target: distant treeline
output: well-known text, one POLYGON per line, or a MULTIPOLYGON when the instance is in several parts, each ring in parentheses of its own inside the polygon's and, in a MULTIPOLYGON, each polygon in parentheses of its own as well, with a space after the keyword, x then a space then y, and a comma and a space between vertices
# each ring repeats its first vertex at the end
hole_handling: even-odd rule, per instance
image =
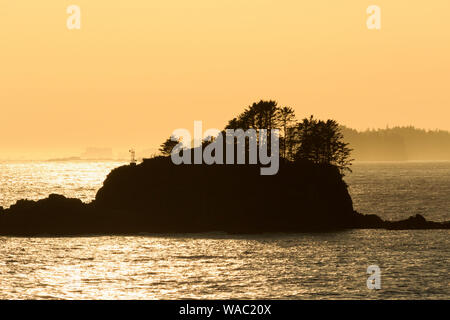
POLYGON ((355 160, 366 161, 395 161, 418 160, 450 160, 450 132, 441 130, 424 130, 409 126, 407 127, 397 127, 373 130, 359 131, 345 127, 340 128, 345 140, 353 150, 352 156, 355 160))

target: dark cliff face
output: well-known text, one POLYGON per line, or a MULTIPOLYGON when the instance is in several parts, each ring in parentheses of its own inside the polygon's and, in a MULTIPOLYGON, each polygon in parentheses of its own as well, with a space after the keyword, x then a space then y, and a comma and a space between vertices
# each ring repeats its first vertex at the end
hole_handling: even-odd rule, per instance
POLYGON ((114 169, 108 176, 93 202, 85 205, 78 199, 68 199, 60 195, 51 195, 47 198, 37 201, 20 200, 8 209, 0 209, 0 234, 25 236, 42 235, 119 234, 173 232, 201 232, 220 231, 234 233, 329 231, 350 228, 424 229, 431 228, 450 228, 450 223, 430 223, 420 216, 397 222, 387 222, 374 215, 362 215, 353 211, 352 202, 345 183, 335 167, 318 165, 307 162, 301 163, 280 163, 279 174, 272 176, 260 176, 260 166, 244 165, 184 165, 176 166, 167 158, 160 157, 144 161, 142 164, 125 166, 114 169))
POLYGON ((259 166, 254 165, 173 165, 168 158, 149 159, 136 167, 128 166, 119 168, 112 171, 97 194, 94 204, 96 210, 105 211, 116 210, 125 212, 140 225, 145 225, 156 230, 193 232, 198 231, 257 232, 272 231, 293 231, 340 228, 351 218, 353 211, 351 199, 337 169, 331 166, 320 166, 309 163, 297 164, 286 163, 281 165, 278 174, 273 176, 261 176, 259 166))

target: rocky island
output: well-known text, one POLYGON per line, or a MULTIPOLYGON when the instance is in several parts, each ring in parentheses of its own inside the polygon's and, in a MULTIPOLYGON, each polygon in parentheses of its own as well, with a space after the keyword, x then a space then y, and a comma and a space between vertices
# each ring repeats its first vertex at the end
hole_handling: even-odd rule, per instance
POLYGON ((92 234, 186 233, 208 232, 217 231, 231 233, 302 232, 324 232, 360 228, 410 229, 450 229, 450 222, 431 222, 418 215, 402 221, 385 221, 375 215, 364 215, 354 211, 351 198, 344 180, 336 167, 309 163, 280 163, 279 174, 271 176, 260 176, 258 166, 183 165, 179 166, 172 164, 169 157, 157 157, 138 164, 118 167, 109 174, 93 202, 85 204, 80 200, 52 194, 48 198, 36 201, 21 200, 7 209, 0 208, 0 235, 28 236, 45 235, 62 236, 92 234))
POLYGON ((97 193, 95 199, 89 203, 55 194, 39 201, 21 200, 7 209, 0 208, 0 235, 30 236, 47 235, 118 234, 223 232, 232 233, 303 232, 324 232, 360 228, 407 229, 450 229, 450 222, 432 222, 419 215, 400 221, 385 221, 375 215, 365 215, 355 211, 345 182, 343 178, 351 163, 350 155, 352 151, 344 141, 339 125, 333 120, 322 121, 309 117, 298 123, 295 119, 293 109, 286 107, 280 108, 275 101, 261 101, 248 107, 244 112, 228 122, 225 130, 253 130, 254 135, 223 145, 211 147, 211 143, 218 143, 218 139, 205 139, 197 151, 209 149, 222 154, 229 152, 230 144, 234 156, 248 159, 253 146, 259 145, 260 151, 262 133, 276 129, 281 132, 276 174, 270 175, 260 175, 260 165, 250 164, 223 165, 218 163, 212 164, 175 164, 170 157, 179 142, 172 136, 161 145, 162 156, 145 159, 141 164, 132 163, 112 170, 97 193))

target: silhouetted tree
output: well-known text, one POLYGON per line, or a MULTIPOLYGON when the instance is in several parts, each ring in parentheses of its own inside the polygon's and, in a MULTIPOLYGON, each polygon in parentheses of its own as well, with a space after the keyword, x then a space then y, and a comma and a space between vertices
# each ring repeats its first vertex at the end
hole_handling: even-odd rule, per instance
POLYGON ((209 136, 205 138, 202 141, 202 148, 204 148, 216 141, 217 137, 215 136, 209 136))
POLYGON ((281 155, 286 159, 290 159, 290 154, 292 150, 292 141, 293 135, 292 137, 294 131, 289 129, 296 121, 295 117, 295 113, 293 109, 289 107, 285 106, 285 107, 279 109, 278 114, 279 112, 279 119, 280 125, 283 130, 283 135, 280 146, 282 150, 281 151, 281 155))
POLYGON ((309 119, 305 118, 302 122, 297 125, 296 136, 296 141, 297 147, 295 157, 296 160, 307 160, 321 164, 329 164, 334 165, 339 168, 340 172, 344 175, 346 171, 350 171, 351 161, 350 156, 352 149, 349 148, 348 143, 344 142, 342 133, 341 133, 339 124, 333 120, 324 121, 314 119, 312 115, 309 119))
POLYGON ((179 143, 179 139, 173 136, 172 136, 165 141, 165 142, 160 145, 159 151, 165 156, 169 156, 171 153, 174 147, 179 143))
POLYGON ((260 129, 267 129, 267 143, 269 152, 270 152, 271 142, 271 131, 274 129, 279 129, 280 121, 280 117, 279 108, 276 101, 270 100, 269 101, 262 100, 249 106, 237 117, 229 121, 225 129, 241 129, 246 130, 251 129, 255 129, 257 136, 257 143, 260 143, 260 129))
POLYGON ((252 128, 257 130, 260 129, 269 129, 267 130, 278 128, 280 121, 280 117, 279 108, 276 101, 267 101, 261 100, 257 103, 254 103, 246 108, 243 113, 242 113, 235 118, 229 121, 228 126, 227 124, 226 129, 237 129, 239 128, 245 130, 252 128))
MULTIPOLYGON (((261 143, 260 129, 266 129, 268 134, 267 138, 268 148, 270 153, 271 140, 271 130, 278 129, 283 132, 281 139, 281 156, 287 160, 293 161, 302 160, 307 160, 315 163, 335 165, 339 170, 343 176, 346 171, 350 171, 351 161, 350 156, 352 149, 350 149, 348 143, 344 143, 344 138, 339 125, 336 121, 332 120, 323 121, 314 119, 313 116, 304 119, 299 123, 296 122, 294 109, 287 107, 278 107, 277 102, 272 100, 267 101, 262 100, 249 106, 240 114, 228 122, 225 129, 242 129, 244 131, 251 129, 255 129, 256 135, 247 135, 245 140, 239 140, 246 142, 244 147, 238 145, 238 141, 231 142, 236 146, 236 150, 243 150, 240 152, 248 152, 250 143, 255 144, 261 143)), ((173 148, 178 142, 171 137, 164 142, 159 150, 165 155, 170 155, 173 148)), ((213 138, 209 137, 201 141, 203 148, 213 142, 213 138)), ((221 133, 225 136, 225 130, 221 133)), ((225 143, 229 143, 226 138, 225 143)))

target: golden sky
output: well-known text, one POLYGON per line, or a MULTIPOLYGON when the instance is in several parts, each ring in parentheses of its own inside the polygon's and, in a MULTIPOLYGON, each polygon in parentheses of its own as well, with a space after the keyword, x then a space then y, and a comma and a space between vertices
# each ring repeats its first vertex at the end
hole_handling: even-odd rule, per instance
POLYGON ((333 118, 345 125, 359 129, 411 124, 422 128, 450 130, 450 0, 341 0, 317 0, 311 1, 289 0, 107 0, 51 0, 29 1, 0 0, 0 158, 61 156, 78 154, 86 147, 113 147, 115 151, 126 153, 131 146, 142 149, 156 147, 176 128, 192 129, 194 120, 203 120, 204 129, 212 127, 222 128, 226 122, 249 104, 260 99, 275 99, 281 104, 294 107, 299 118, 313 114, 320 118, 333 118), (66 7, 76 3, 81 9, 81 30, 68 30, 66 7), (374 4, 381 7, 381 30, 368 30, 366 8, 374 4))

